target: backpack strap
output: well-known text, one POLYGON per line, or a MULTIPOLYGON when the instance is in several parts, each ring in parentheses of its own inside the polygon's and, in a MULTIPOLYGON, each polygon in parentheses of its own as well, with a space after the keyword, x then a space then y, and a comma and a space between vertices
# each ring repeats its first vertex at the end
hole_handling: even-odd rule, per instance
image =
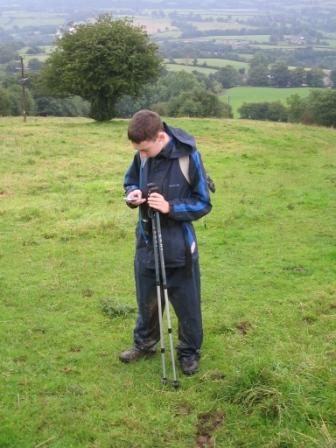
POLYGON ((189 155, 181 157, 178 159, 180 168, 183 175, 188 183, 189 184, 190 184, 189 167, 189 155))
MULTIPOLYGON (((189 185, 190 185, 189 166, 189 156, 187 155, 188 156, 183 156, 178 159, 179 161, 179 165, 182 173, 189 185)), ((208 174, 209 173, 205 173, 207 185, 209 189, 212 193, 214 193, 216 189, 214 181, 211 178, 208 174)))

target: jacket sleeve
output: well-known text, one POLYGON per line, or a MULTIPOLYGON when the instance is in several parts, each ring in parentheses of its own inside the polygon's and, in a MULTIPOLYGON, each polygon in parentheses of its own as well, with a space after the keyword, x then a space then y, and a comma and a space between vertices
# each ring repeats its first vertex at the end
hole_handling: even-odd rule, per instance
MULTIPOLYGON (((137 153, 134 157, 132 164, 130 165, 125 175, 124 180, 124 184, 123 184, 126 196, 132 191, 140 188, 140 182, 139 178, 140 168, 140 162, 137 153)), ((136 208, 137 206, 131 204, 126 202, 127 205, 131 208, 136 208)))
POLYGON ((185 198, 180 198, 169 201, 170 206, 169 217, 179 221, 190 221, 198 219, 210 212, 212 207, 204 169, 200 153, 196 150, 191 153, 189 160, 189 172, 191 193, 189 197, 185 198))

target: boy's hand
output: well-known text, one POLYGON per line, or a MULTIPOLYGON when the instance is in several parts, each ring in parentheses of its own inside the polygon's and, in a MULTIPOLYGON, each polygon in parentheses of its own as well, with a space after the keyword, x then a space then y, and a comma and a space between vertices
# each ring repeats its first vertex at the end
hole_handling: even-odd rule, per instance
POLYGON ((126 201, 129 203, 137 206, 145 202, 146 200, 142 198, 142 193, 140 189, 139 189, 131 191, 128 195, 127 194, 126 201))
POLYGON ((147 201, 149 206, 154 209, 159 211, 164 214, 165 214, 169 213, 170 207, 169 202, 165 200, 163 196, 160 194, 155 192, 150 194, 147 201))

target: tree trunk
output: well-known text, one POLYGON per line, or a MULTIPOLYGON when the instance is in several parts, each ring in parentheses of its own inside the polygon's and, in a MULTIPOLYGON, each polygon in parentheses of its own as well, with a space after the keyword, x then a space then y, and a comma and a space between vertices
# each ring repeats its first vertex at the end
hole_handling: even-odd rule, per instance
POLYGON ((115 105, 115 101, 101 94, 100 95, 91 100, 90 117, 97 121, 108 121, 116 116, 115 105))

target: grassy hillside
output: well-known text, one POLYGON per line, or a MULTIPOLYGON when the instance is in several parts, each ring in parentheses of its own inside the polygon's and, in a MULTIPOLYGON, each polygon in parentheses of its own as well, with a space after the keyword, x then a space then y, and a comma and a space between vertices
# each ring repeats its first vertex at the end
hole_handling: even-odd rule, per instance
POLYGON ((236 87, 227 90, 225 95, 221 95, 221 99, 226 102, 229 101, 232 107, 235 117, 239 116, 238 110, 244 102, 267 102, 280 101, 286 104, 286 99, 290 96, 296 94, 303 96, 307 96, 312 89, 313 88, 285 88, 263 87, 236 87))
POLYGON ((0 119, 0 161, 0 397, 0 448, 48 447, 53 448, 110 448, 269 447, 333 447, 336 442, 336 353, 335 346, 336 280, 335 221, 336 217, 335 130, 301 126, 232 120, 168 120, 171 124, 185 128, 196 136, 208 171, 216 181, 217 191, 213 196, 213 211, 205 220, 196 224, 201 257, 205 340, 200 372, 192 378, 181 377, 182 387, 177 392, 160 384, 161 368, 159 355, 132 365, 121 365, 117 358, 119 352, 130 345, 135 315, 135 304, 132 265, 136 212, 127 208, 123 202, 122 177, 134 153, 125 136, 127 124, 123 119, 100 125, 85 119, 30 118, 25 125, 20 119, 0 119))

